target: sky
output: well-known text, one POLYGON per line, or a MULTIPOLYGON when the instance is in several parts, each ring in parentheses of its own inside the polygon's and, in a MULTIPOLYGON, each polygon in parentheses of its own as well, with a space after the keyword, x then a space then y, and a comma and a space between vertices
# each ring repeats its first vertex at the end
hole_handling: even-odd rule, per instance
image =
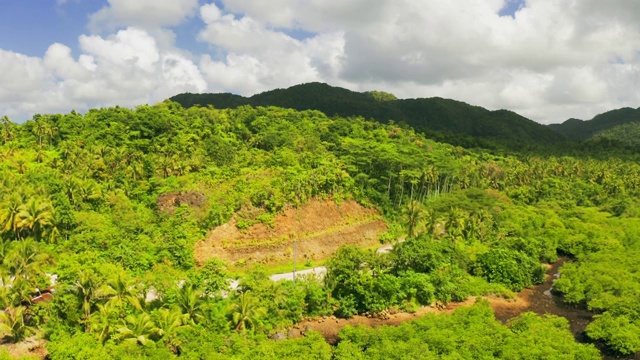
POLYGON ((277 88, 317 81, 358 91, 378 90, 390 92, 401 98, 447 97, 494 110, 509 109, 540 123, 558 123, 570 118, 589 119, 599 113, 622 107, 640 107, 640 4, 633 0, 223 0, 0 0, 0 113, 19 123, 28 120, 35 114, 82 112, 94 107, 151 105, 179 93, 229 92, 247 96, 277 88))

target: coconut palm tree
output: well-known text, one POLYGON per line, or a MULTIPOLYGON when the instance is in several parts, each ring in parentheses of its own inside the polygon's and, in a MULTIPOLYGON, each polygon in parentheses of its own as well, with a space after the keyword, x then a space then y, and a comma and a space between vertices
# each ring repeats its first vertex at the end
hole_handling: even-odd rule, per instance
POLYGON ((464 231, 467 226, 469 215, 465 210, 456 207, 452 207, 449 212, 447 217, 446 226, 446 230, 453 244, 460 239, 464 239, 465 232, 464 231))
POLYGON ((184 325, 188 320, 186 315, 182 314, 181 310, 177 306, 172 308, 162 308, 155 313, 155 322, 158 328, 158 335, 162 336, 165 343, 175 352, 177 348, 176 334, 176 330, 186 325, 184 325))
POLYGON ((13 342, 18 342, 28 335, 32 332, 32 328, 27 325, 25 321, 25 317, 27 308, 23 306, 16 307, 11 307, 1 312, 0 313, 0 331, 4 332, 13 342))
POLYGON ((102 343, 106 342, 109 338, 114 330, 112 325, 113 325, 117 316, 117 310, 113 308, 113 306, 107 303, 108 304, 97 304, 97 310, 91 316, 90 331, 97 337, 98 341, 102 343))
POLYGON ((424 217, 424 211, 421 203, 415 200, 411 200, 406 207, 403 212, 403 219, 407 229, 407 237, 410 239, 415 238, 419 233, 422 230, 424 217))
POLYGON ((40 251, 37 243, 30 239, 24 239, 16 244, 14 248, 9 252, 4 262, 6 267, 11 275, 17 278, 30 279, 42 274, 42 266, 48 261, 49 257, 48 255, 40 251))
POLYGON ((34 285, 19 276, 11 281, 11 286, 8 290, 6 294, 6 301, 10 306, 31 305, 34 291, 34 285))
POLYGON ((38 140, 38 145, 42 147, 43 139, 48 135, 49 131, 49 124, 44 120, 40 117, 36 115, 35 117, 34 115, 35 124, 33 127, 32 132, 37 136, 38 140))
POLYGON ((128 302, 130 304, 137 310, 142 310, 142 303, 139 296, 140 292, 140 287, 138 281, 132 279, 124 272, 120 272, 113 276, 99 289, 98 294, 101 297, 108 297, 109 299, 108 303, 119 309, 122 315, 124 312, 124 308, 128 302))
POLYGON ((12 140, 15 136, 15 133, 13 129, 13 124, 7 116, 3 116, 0 120, 2 124, 2 138, 3 144, 5 144, 12 140))
POLYGON ((162 308, 158 310, 155 314, 155 321, 160 331, 159 332, 160 335, 164 335, 168 333, 171 333, 182 326, 188 320, 186 316, 181 312, 180 308, 176 307, 170 308, 162 308))
POLYGON ((123 342, 134 343, 144 346, 155 346, 154 337, 158 336, 159 330, 148 314, 144 312, 136 315, 130 315, 126 317, 122 325, 117 329, 115 338, 123 342))
POLYGON ((177 293, 176 304, 187 317, 190 322, 197 323, 204 317, 204 312, 206 304, 205 300, 203 297, 203 291, 195 286, 194 284, 188 283, 182 286, 177 293))
MULTIPOLYGON (((14 242, 10 241, 1 241, 0 239, 0 265, 4 264, 5 258, 6 260, 9 256, 13 247, 14 242)), ((6 266, 0 266, 0 271, 9 273, 8 272, 6 266)))
POLYGON ((265 309, 259 306, 258 300, 252 296, 251 291, 248 290, 241 293, 233 304, 231 304, 229 314, 231 319, 228 324, 236 331, 241 331, 254 330, 259 324, 260 320, 266 313, 265 309))
POLYGON ((39 198, 33 197, 28 200, 28 202, 20 206, 20 211, 17 217, 18 221, 17 228, 18 232, 23 232, 25 231, 32 235, 38 240, 40 240, 47 230, 55 226, 53 209, 50 201, 39 198))
POLYGON ((98 288, 98 279, 91 271, 81 270, 78 273, 78 277, 72 289, 81 302, 83 313, 83 320, 85 324, 85 331, 91 332, 91 313, 92 303, 96 297, 96 293, 98 288))
POLYGON ((22 200, 19 195, 14 193, 10 196, 6 197, 2 202, 2 206, 0 208, 0 233, 9 234, 11 233, 16 234, 17 232, 17 227, 19 220, 18 216, 21 210, 21 206, 23 205, 22 200))

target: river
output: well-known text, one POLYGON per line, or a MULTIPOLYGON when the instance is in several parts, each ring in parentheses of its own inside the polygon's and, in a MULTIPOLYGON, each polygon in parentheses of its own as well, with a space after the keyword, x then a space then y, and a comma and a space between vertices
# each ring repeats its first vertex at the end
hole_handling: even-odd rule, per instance
MULTIPOLYGON (((583 308, 573 306, 564 302, 562 295, 553 290, 553 284, 559 275, 559 270, 568 259, 561 258, 550 266, 547 272, 545 282, 520 292, 515 300, 490 299, 491 305, 498 320, 504 323, 509 319, 519 315, 525 312, 530 311, 540 315, 551 314, 563 317, 567 319, 570 326, 570 330, 578 342, 590 342, 585 333, 586 328, 591 321, 593 313, 583 308)), ((626 357, 618 357, 604 353, 602 358, 606 360, 621 359, 640 359, 640 357, 631 355, 626 357)))
MULTIPOLYGON (((544 283, 535 286, 520 292, 515 299, 506 299, 495 297, 487 297, 495 314, 496 319, 504 323, 510 319, 518 316, 525 312, 533 312, 539 315, 550 314, 566 318, 569 322, 570 330, 577 341, 585 343, 590 341, 585 334, 585 329, 591 321, 593 313, 585 309, 566 304, 562 299, 562 295, 553 290, 553 284, 559 275, 559 270, 568 259, 562 257, 548 268, 544 283)), ((418 316, 428 313, 449 313, 462 306, 467 306, 474 303, 475 299, 471 299, 461 303, 450 303, 444 310, 437 310, 431 307, 422 307, 417 314, 410 314, 402 313, 396 314, 385 320, 375 318, 371 319, 361 316, 355 316, 350 319, 338 319, 332 318, 326 321, 310 320, 298 324, 297 328, 302 329, 306 327, 310 327, 322 333, 329 343, 334 344, 339 341, 338 330, 347 325, 362 325, 376 327, 382 325, 398 325, 403 322, 411 320, 418 316)), ((632 356, 627 357, 619 357, 603 354, 604 360, 623 359, 636 359, 632 356)))
POLYGON ((553 283, 557 279, 560 267, 568 260, 563 257, 548 268, 545 282, 520 292, 515 300, 509 300, 491 299, 492 307, 498 320, 504 323, 509 319, 517 316, 525 312, 530 311, 540 315, 551 314, 564 317, 569 321, 571 331, 578 341, 586 341, 584 333, 586 327, 590 322, 593 314, 585 309, 580 308, 564 303, 562 296, 552 289, 553 283))

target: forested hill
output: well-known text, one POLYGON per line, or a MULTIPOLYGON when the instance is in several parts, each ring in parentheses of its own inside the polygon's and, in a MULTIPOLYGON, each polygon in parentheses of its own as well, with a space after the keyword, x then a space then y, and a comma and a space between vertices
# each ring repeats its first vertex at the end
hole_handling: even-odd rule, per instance
POLYGON ((615 128, 617 126, 629 123, 640 122, 640 108, 636 109, 630 108, 622 108, 603 113, 596 116, 592 119, 587 121, 576 119, 570 119, 560 124, 551 124, 549 127, 569 138, 585 140, 591 138, 597 133, 615 128))
MULTIPOLYGON (((132 110, 120 107, 90 110, 85 114, 44 114, 20 125, 0 116, 0 308, 0 359, 6 359, 6 347, 44 342, 50 359, 386 359, 395 358, 600 359, 595 344, 577 344, 572 337, 568 319, 524 314, 501 325, 485 301, 450 316, 428 316, 395 328, 343 328, 338 346, 329 346, 320 335, 299 324, 305 318, 315 318, 314 326, 357 315, 387 315, 389 310, 417 311, 422 306, 466 301, 471 297, 503 298, 543 281, 545 270, 540 263, 554 263, 560 253, 572 259, 561 268, 555 287, 566 304, 594 312, 583 337, 615 355, 633 355, 640 351, 640 240, 640 153, 615 154, 611 148, 597 148, 588 154, 552 155, 467 149, 431 140, 411 128, 354 118, 328 117, 319 111, 301 111, 272 107, 225 109, 180 106, 169 101, 132 110), (285 262, 306 243, 303 236, 335 235, 334 223, 319 231, 290 226, 265 242, 263 237, 220 237, 213 246, 211 234, 215 229, 252 235, 252 229, 273 233, 286 213, 290 222, 323 221, 322 216, 298 217, 298 210, 319 201, 333 202, 335 207, 357 202, 387 223, 389 229, 376 240, 396 243, 388 254, 349 245, 302 260, 306 268, 325 262, 326 277, 274 282, 267 276, 291 265, 273 258, 255 263, 257 253, 280 249, 285 262), (195 250, 210 243, 207 261, 196 263, 195 250), (245 258, 227 262, 219 254, 231 250, 245 258), (238 287, 231 291, 229 279, 238 279, 238 287), (55 285, 55 294, 39 290, 55 285)), ((370 93, 375 99, 393 99, 388 93, 370 93)), ((343 217, 344 224, 355 225, 360 219, 343 217)), ((360 243, 364 233, 352 236, 360 243)))
POLYGON ((619 143, 625 146, 637 148, 640 147, 640 122, 631 122, 614 127, 606 130, 600 131, 593 135, 592 138, 597 141, 607 141, 619 143))
POLYGON ((458 144, 465 138, 473 144, 477 143, 477 138, 509 144, 531 145, 556 143, 564 140, 564 136, 554 130, 507 110, 490 111, 484 108, 449 99, 437 98, 398 99, 391 94, 376 91, 360 93, 322 83, 309 83, 294 86, 286 89, 278 89, 261 93, 248 98, 227 93, 219 94, 195 94, 185 93, 172 97, 171 100, 179 103, 184 107, 212 105, 218 109, 235 108, 242 105, 261 106, 274 106, 290 108, 298 110, 319 110, 331 117, 337 115, 342 117, 359 116, 385 123, 392 120, 398 123, 404 122, 419 130, 429 133, 436 132, 444 135, 446 139, 454 138, 458 144))

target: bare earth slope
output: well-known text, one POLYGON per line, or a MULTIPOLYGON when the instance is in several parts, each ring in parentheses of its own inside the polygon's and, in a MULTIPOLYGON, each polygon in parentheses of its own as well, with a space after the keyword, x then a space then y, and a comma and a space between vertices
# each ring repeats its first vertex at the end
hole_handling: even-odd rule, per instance
POLYGON ((298 259, 321 259, 329 256, 342 245, 349 244, 367 247, 377 244, 379 235, 387 229, 379 214, 373 209, 368 209, 351 200, 338 203, 331 200, 315 200, 298 208, 291 208, 276 216, 273 227, 263 224, 255 224, 244 230, 237 229, 235 217, 229 222, 212 230, 206 239, 195 244, 195 258, 201 264, 208 259, 214 257, 234 262, 273 262, 291 259, 293 250, 294 239, 297 240, 298 259))

